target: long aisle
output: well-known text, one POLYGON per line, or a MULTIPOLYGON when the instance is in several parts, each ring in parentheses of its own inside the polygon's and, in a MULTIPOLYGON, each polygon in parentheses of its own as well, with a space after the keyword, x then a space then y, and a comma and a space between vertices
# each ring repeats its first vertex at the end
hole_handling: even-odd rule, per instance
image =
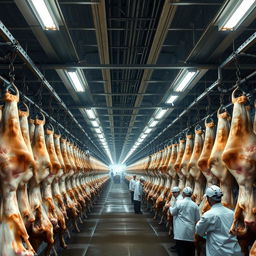
POLYGON ((133 206, 130 201, 130 195, 128 191, 127 184, 123 182, 116 184, 112 182, 94 206, 92 213, 89 214, 89 217, 81 227, 81 232, 72 235, 73 237, 68 246, 68 249, 64 251, 62 255, 67 256, 140 256, 144 255, 151 256, 173 256, 177 254, 169 252, 168 248, 173 245, 171 241, 163 227, 158 225, 157 222, 152 220, 152 216, 148 213, 141 215, 134 214, 133 210, 133 206))

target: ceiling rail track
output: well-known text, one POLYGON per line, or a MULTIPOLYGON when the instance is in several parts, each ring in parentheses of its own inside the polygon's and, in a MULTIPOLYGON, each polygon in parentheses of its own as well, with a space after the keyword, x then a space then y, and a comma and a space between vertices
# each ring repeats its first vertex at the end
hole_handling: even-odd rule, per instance
POLYGON ((54 98, 58 103, 65 111, 69 116, 71 119, 80 129, 88 139, 93 146, 97 149, 97 151, 101 152, 97 146, 79 123, 71 112, 66 105, 59 96, 54 89, 46 79, 39 69, 37 67, 29 56, 23 48, 10 32, 4 24, 0 21, 0 34, 2 37, 6 42, 10 42, 15 48, 19 57, 24 61, 26 65, 35 75, 49 91, 54 98))
MULTIPOLYGON (((221 84, 222 80, 222 75, 221 70, 223 69, 232 62, 234 61, 237 56, 238 55, 249 48, 251 46, 252 46, 255 41, 256 43, 256 32, 255 32, 245 41, 229 56, 222 63, 219 67, 218 70, 218 79, 207 88, 206 88, 204 92, 200 95, 182 112, 169 124, 149 142, 137 152, 137 154, 141 152, 146 152, 146 148, 151 146, 153 142, 157 139, 162 135, 176 123, 186 114, 194 107, 211 92, 218 86, 221 84)), ((246 82, 250 79, 256 75, 256 70, 249 75, 245 78, 240 81, 240 84, 246 82)))

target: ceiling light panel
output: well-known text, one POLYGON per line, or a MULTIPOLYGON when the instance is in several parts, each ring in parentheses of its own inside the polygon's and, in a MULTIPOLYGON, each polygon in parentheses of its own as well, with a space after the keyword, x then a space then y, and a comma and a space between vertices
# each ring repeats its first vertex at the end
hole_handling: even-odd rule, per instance
POLYGON ((91 123, 93 127, 99 127, 99 124, 97 120, 91 120, 91 123))
POLYGON ((93 109, 85 109, 85 111, 89 119, 96 119, 96 117, 95 113, 93 109))
POLYGON ((154 129, 150 128, 145 128, 147 129, 143 132, 146 134, 148 134, 154 129))
POLYGON ((151 129, 152 128, 156 126, 156 125, 160 122, 156 120, 152 120, 148 125, 151 129))
POLYGON ((28 2, 33 11, 41 26, 44 30, 59 30, 59 28, 55 18, 53 14, 49 5, 46 0, 29 0, 28 2))
POLYGON ((77 71, 67 71, 68 76, 71 83, 74 89, 78 92, 84 92, 85 90, 80 77, 79 76, 77 71))
POLYGON ((161 108, 156 112, 155 119, 160 119, 165 115, 168 110, 169 109, 163 109, 161 108))
POLYGON ((96 133, 101 134, 102 132, 100 128, 96 128, 94 129, 96 133))
POLYGON ((238 28, 239 26, 246 18, 252 11, 255 7, 256 5, 256 1, 254 0, 239 0, 233 3, 236 3, 234 7, 229 11, 229 14, 224 11, 223 15, 222 22, 220 22, 219 29, 222 30, 234 30, 238 28))
POLYGON ((197 71, 184 71, 186 72, 182 72, 175 82, 174 89, 174 91, 178 92, 182 92, 183 91, 188 87, 191 82, 195 77, 197 73, 197 71))
POLYGON ((178 98, 178 96, 170 95, 166 102, 167 104, 171 104, 175 102, 174 101, 178 98))

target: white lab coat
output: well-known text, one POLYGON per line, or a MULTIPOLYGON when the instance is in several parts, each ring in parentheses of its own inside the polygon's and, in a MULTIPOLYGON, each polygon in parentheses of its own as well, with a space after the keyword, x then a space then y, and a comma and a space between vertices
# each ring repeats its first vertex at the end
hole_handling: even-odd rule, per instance
POLYGON ((174 206, 170 207, 170 211, 173 216, 174 216, 173 220, 174 232, 174 239, 176 240, 189 241, 194 241, 195 239, 195 227, 196 223, 200 218, 199 209, 197 205, 192 201, 190 197, 186 197, 182 200, 178 200, 174 206))
POLYGON ((216 203, 218 204, 213 205, 210 210, 203 214, 200 220, 196 226, 196 233, 202 236, 206 235, 206 256, 240 256, 242 255, 240 246, 239 245, 236 236, 229 233, 233 220, 234 212, 231 210, 225 207, 220 203, 216 203))
POLYGON ((134 194, 134 200, 138 201, 142 201, 143 189, 143 187, 140 181, 138 181, 135 183, 134 194))
POLYGON ((182 194, 180 194, 175 198, 173 195, 171 200, 170 204, 171 202, 171 207, 174 207, 175 206, 177 201, 182 200, 183 200, 183 198, 182 194))
POLYGON ((134 191, 136 182, 136 180, 132 179, 131 179, 129 183, 129 189, 130 191, 134 191))

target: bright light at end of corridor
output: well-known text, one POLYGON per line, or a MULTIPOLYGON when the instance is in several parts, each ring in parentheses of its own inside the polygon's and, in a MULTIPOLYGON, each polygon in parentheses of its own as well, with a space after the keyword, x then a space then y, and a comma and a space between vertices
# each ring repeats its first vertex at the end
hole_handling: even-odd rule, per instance
POLYGON ((121 172, 125 171, 126 167, 126 165, 122 164, 114 164, 109 166, 110 171, 112 171, 116 173, 119 172, 121 172))

